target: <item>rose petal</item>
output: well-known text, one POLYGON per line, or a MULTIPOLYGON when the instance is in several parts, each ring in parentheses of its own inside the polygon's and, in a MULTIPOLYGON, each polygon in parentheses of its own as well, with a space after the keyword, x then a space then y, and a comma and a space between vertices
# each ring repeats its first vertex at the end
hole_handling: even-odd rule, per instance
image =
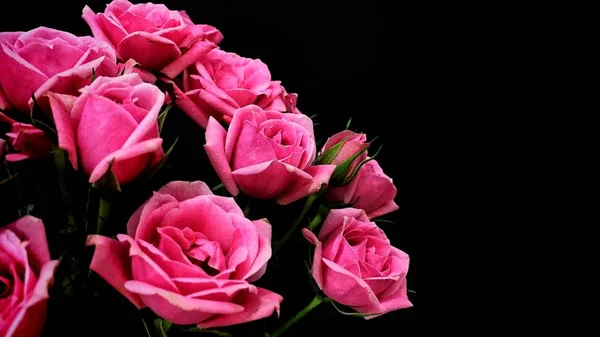
POLYGON ((139 309, 146 307, 140 297, 136 294, 132 293, 125 288, 124 283, 133 279, 131 271, 131 260, 128 253, 128 247, 124 243, 99 235, 89 235, 85 244, 88 246, 92 245, 96 248, 91 262, 90 269, 94 271, 98 274, 112 286, 128 299, 139 309))
POLYGON ((122 39, 117 47, 117 51, 121 58, 126 60, 133 57, 143 68, 154 71, 158 71, 181 56, 181 52, 176 44, 172 41, 157 35, 145 32, 134 32, 122 39))
POLYGON ((344 208, 342 209, 333 209, 329 212, 322 225, 319 235, 319 240, 324 242, 328 240, 329 236, 343 226, 345 218, 353 218, 359 221, 366 222, 370 222, 363 209, 350 208, 344 208))
POLYGON ((171 209, 177 206, 177 201, 173 196, 154 192, 152 197, 136 210, 127 223, 127 232, 130 237, 134 237, 137 241, 139 239, 152 242, 156 233, 156 228, 166 213, 171 209))
POLYGON ((239 190, 234 179, 229 163, 225 153, 225 140, 227 136, 227 132, 212 116, 209 120, 205 135, 206 139, 206 143, 204 146, 208 157, 218 176, 227 190, 231 195, 236 196, 239 194, 239 190))
POLYGON ((48 247, 45 229, 43 222, 39 219, 32 216, 25 216, 5 227, 4 228, 12 231, 19 236, 22 241, 28 241, 29 243, 27 250, 31 254, 34 263, 38 270, 50 260, 50 253, 48 247))
POLYGON ((74 127, 71 115, 72 108, 76 98, 75 96, 51 93, 48 93, 47 97, 48 97, 55 124, 57 130, 59 147, 67 152, 69 160, 76 171, 78 168, 78 161, 74 127))
POLYGON ((164 67, 161 71, 161 73, 170 78, 174 78, 182 72, 186 68, 190 66, 204 55, 216 47, 216 45, 211 42, 205 41, 197 41, 180 57, 176 59, 168 65, 164 67))
POLYGON ((257 294, 248 293, 243 304, 244 309, 240 312, 231 314, 223 314, 212 317, 198 324, 198 327, 203 329, 226 326, 248 322, 264 318, 269 316, 276 312, 279 316, 280 305, 284 298, 278 294, 262 288, 258 288, 257 294))
POLYGON ((329 183, 329 180, 332 174, 335 169, 335 165, 315 165, 307 168, 304 172, 299 170, 294 171, 300 176, 312 176, 312 179, 296 179, 293 187, 289 189, 287 193, 279 198, 277 201, 278 204, 283 205, 293 202, 318 191, 325 185, 329 183))
POLYGON ((324 279, 323 268, 322 263, 322 243, 318 239, 313 232, 306 228, 302 228, 302 232, 305 238, 312 244, 316 246, 315 250, 311 269, 311 273, 315 282, 320 289, 323 289, 324 279))
POLYGON ((155 287, 145 283, 137 281, 127 281, 125 287, 130 291, 139 294, 147 305, 159 316, 176 324, 180 324, 184 325, 197 323, 199 319, 206 317, 206 314, 235 314, 244 311, 244 307, 233 303, 200 299, 183 296, 179 294, 155 287))
POLYGON ((174 92, 176 98, 176 102, 177 106, 181 109, 191 118, 199 125, 204 129, 207 129, 208 120, 211 115, 194 102, 190 97, 196 96, 198 91, 199 90, 195 90, 185 93, 183 93, 179 87, 173 84, 174 92))
POLYGON ((173 196, 177 201, 181 202, 202 195, 213 195, 212 191, 204 182, 200 181, 189 182, 187 181, 172 181, 159 189, 158 193, 173 196))
POLYGON ((113 161, 113 171, 121 184, 127 184, 138 176, 148 165, 148 161, 142 158, 134 164, 130 161, 126 161, 129 159, 135 158, 154 153, 161 149, 162 139, 160 138, 156 138, 141 142, 127 148, 124 148, 114 152, 105 157, 94 169, 90 175, 89 183, 94 183, 104 175, 108 169, 111 161, 113 161))
POLYGON ((86 5, 82 12, 82 17, 87 24, 90 28, 94 37, 100 41, 103 41, 107 43, 114 49, 116 49, 116 47, 108 37, 104 34, 102 25, 99 21, 97 16, 91 9, 91 8, 86 5))
POLYGON ((329 259, 322 258, 322 261, 325 266, 324 273, 325 279, 323 291, 327 296, 340 303, 352 307, 369 305, 378 306, 379 302, 377 298, 366 282, 329 259))
POLYGON ((259 249, 258 253, 246 275, 242 277, 249 282, 253 282, 259 279, 266 271, 268 261, 272 255, 271 240, 272 233, 271 225, 267 221, 261 220, 253 221, 253 222, 257 229, 259 244, 259 249))
POLYGON ((22 112, 28 113, 30 110, 28 102, 35 91, 47 81, 48 77, 28 62, 18 55, 9 47, 3 43, 0 43, 0 64, 3 64, 0 68, 0 80, 4 94, 9 97, 12 105, 22 112))
POLYGON ((395 202, 394 200, 389 200, 375 210, 368 213, 368 218, 373 219, 381 216, 395 211, 399 209, 399 207, 395 202))

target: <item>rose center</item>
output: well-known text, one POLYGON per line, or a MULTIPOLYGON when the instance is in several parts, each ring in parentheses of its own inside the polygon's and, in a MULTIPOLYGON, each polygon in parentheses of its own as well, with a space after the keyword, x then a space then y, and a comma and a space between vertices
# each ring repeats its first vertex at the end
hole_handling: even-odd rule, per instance
POLYGON ((224 267, 225 258, 219 243, 208 239, 206 236, 201 233, 196 232, 186 227, 183 231, 184 237, 188 240, 189 246, 187 247, 182 247, 184 253, 192 263, 200 267, 209 275, 213 276, 219 273, 224 267))
POLYGON ((9 279, 2 275, 0 275, 0 298, 3 298, 10 294, 11 289, 11 285, 12 283, 9 279))

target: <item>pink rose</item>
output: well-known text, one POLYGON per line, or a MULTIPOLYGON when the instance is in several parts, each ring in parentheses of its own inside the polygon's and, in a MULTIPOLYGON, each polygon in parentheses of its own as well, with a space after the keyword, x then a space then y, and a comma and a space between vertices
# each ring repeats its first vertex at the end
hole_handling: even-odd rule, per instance
POLYGON ((48 95, 57 130, 59 147, 67 152, 72 165, 76 170, 80 162, 83 169, 90 177, 90 182, 97 182, 107 171, 113 161, 112 171, 122 185, 133 180, 147 168, 157 163, 164 155, 161 145, 163 140, 159 137, 157 118, 165 98, 164 94, 154 85, 143 82, 137 73, 133 73, 112 78, 99 76, 91 85, 83 88, 81 97, 50 93, 48 95))
POLYGON ((78 37, 69 33, 44 27, 40 27, 27 32, 10 32, 0 33, 0 99, 0 109, 6 110, 14 108, 29 114, 32 95, 38 98, 48 91, 66 94, 77 95, 79 89, 90 83, 93 68, 97 76, 116 76, 118 71, 114 52, 107 44, 98 41, 88 36, 78 37))
POLYGON ((98 235, 89 236, 87 244, 96 246, 91 268, 125 296, 140 309, 147 306, 160 316, 177 324, 197 324, 201 328, 206 328, 233 325, 267 317, 277 311, 283 298, 279 295, 251 284, 265 273, 268 261, 271 256, 271 225, 265 220, 249 221, 233 199, 213 195, 209 187, 201 181, 192 182, 174 181, 163 187, 135 212, 127 224, 128 235, 118 234, 118 241, 98 235))
POLYGON ((184 71, 183 82, 183 92, 175 86, 176 104, 201 126, 206 128, 210 115, 220 121, 230 122, 236 109, 250 105, 257 105, 266 110, 299 113, 296 107, 297 94, 289 95, 281 85, 279 81, 272 81, 270 72, 266 64, 257 59, 245 58, 233 53, 223 51, 219 49, 213 49, 184 71))
POLYGON ((331 159, 330 164, 338 166, 358 153, 360 153, 351 163, 347 170, 347 174, 346 177, 350 175, 358 165, 361 162, 367 159, 367 153, 365 149, 370 145, 366 141, 366 135, 361 133, 355 133, 349 130, 344 130, 330 137, 326 142, 321 151, 321 154, 335 146, 342 144, 335 155, 331 159))
POLYGON ((413 306, 407 296, 406 277, 409 265, 409 255, 392 246, 384 232, 374 223, 370 221, 363 210, 351 208, 344 209, 334 209, 330 211, 323 224, 318 237, 308 229, 303 229, 304 236, 316 247, 312 267, 312 275, 317 285, 328 297, 361 313, 379 315, 395 310, 413 306))
POLYGON ((397 190, 391 178, 384 174, 378 163, 374 160, 370 160, 361 167, 355 177, 346 185, 342 187, 332 187, 327 194, 327 198, 330 203, 337 204, 345 204, 355 202, 352 207, 362 209, 367 213, 369 218, 371 219, 396 211, 399 207, 394 200, 397 194, 397 190))
POLYGON ((292 114, 273 111, 264 111, 255 104, 236 110, 227 132, 214 118, 210 118, 206 132, 206 143, 205 147, 208 157, 228 192, 235 196, 241 191, 252 197, 262 199, 275 199, 280 204, 287 204, 319 191, 323 184, 327 184, 335 166, 331 165, 312 165, 316 155, 316 148, 312 120, 303 114, 292 114))
POLYGON ((6 161, 13 162, 31 158, 41 158, 49 156, 52 150, 52 145, 48 140, 42 131, 29 124, 17 122, 0 112, 0 124, 5 123, 11 125, 11 130, 6 135, 13 149, 16 153, 6 154, 6 161))
POLYGON ((51 261, 44 226, 41 220, 30 216, 26 216, 7 226, 0 229, 0 336, 9 337, 35 337, 39 336, 44 325, 46 317, 46 303, 49 296, 48 290, 53 282, 55 268, 58 264, 57 260, 51 261))
POLYGON ((104 13, 95 14, 87 5, 83 11, 83 17, 90 27, 94 36, 98 39, 109 43, 122 61, 133 59, 146 69, 152 71, 159 71, 172 79, 194 62, 201 56, 212 49, 223 39, 223 35, 214 27, 207 25, 195 25, 184 11, 171 11, 165 5, 148 3, 134 4, 124 0, 115 0, 108 4, 104 13))

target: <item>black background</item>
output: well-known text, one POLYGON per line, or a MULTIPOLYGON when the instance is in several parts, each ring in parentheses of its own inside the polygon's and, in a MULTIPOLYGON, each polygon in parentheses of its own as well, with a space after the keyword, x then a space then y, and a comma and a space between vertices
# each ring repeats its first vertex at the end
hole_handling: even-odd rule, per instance
MULTIPOLYGON (((162 1, 171 9, 185 9, 194 22, 214 25, 225 35, 221 48, 248 57, 260 59, 268 65, 274 80, 281 80, 288 91, 299 93, 299 110, 308 115, 319 114, 315 118, 317 139, 322 139, 344 128, 348 118, 352 117, 351 128, 367 133, 370 139, 378 136, 375 147, 384 144, 378 160, 385 172, 393 178, 399 192, 396 200, 401 209, 385 217, 396 224, 380 223, 395 246, 407 252, 412 257, 407 286, 414 291, 409 296, 415 307, 397 311, 369 321, 354 317, 344 317, 324 305, 306 317, 283 336, 325 335, 324 331, 362 335, 414 335, 419 302, 418 271, 420 267, 419 229, 429 226, 421 212, 423 205, 418 205, 431 186, 424 183, 431 168, 424 164, 424 146, 431 141, 422 124, 433 119, 441 111, 432 111, 431 105, 441 99, 427 95, 428 88, 437 86, 429 68, 431 55, 423 51, 428 42, 419 40, 425 25, 410 17, 411 13, 370 1, 352 2, 339 0, 307 1, 162 1)), ((92 34, 81 16, 81 10, 87 3, 95 12, 103 11, 106 1, 77 1, 72 2, 46 1, 33 5, 27 1, 13 2, 3 10, 0 31, 20 31, 45 26, 68 31, 77 35, 92 34)), ((75 326, 86 325, 88 329, 72 335, 86 335, 144 336, 144 330, 134 310, 122 310, 128 304, 125 300, 111 307, 110 302, 106 301, 90 312, 70 312, 72 328, 64 323, 54 328, 57 333, 70 335, 75 326)), ((307 296, 283 302, 281 315, 282 321, 290 317, 312 298, 307 276, 301 272, 297 275, 283 275, 284 289, 307 296)), ((196 138, 181 139, 170 164, 174 168, 191 161, 209 165, 205 158, 191 158, 189 153, 199 153, 204 137, 199 133, 196 138)), ((176 133, 200 132, 183 115, 170 115, 166 127, 176 133)), ((213 171, 200 172, 188 167, 171 175, 179 179, 216 181, 213 171)), ((268 321, 271 330, 278 322, 268 321)))

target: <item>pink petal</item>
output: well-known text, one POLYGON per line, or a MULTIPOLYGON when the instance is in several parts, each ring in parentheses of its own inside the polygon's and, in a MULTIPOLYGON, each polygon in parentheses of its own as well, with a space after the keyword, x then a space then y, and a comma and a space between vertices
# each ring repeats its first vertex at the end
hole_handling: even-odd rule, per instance
POLYGON ((395 211, 399 209, 399 206, 393 201, 395 200, 390 200, 385 203, 375 210, 368 213, 368 218, 373 219, 381 216, 395 211))
POLYGON ((141 160, 135 162, 127 161, 129 159, 140 157, 154 153, 161 148, 162 140, 161 138, 155 138, 134 145, 130 147, 121 149, 106 156, 94 169, 90 175, 90 183, 96 182, 99 179, 105 174, 108 169, 110 162, 114 160, 113 171, 117 177, 118 181, 122 184, 127 184, 136 178, 148 165, 148 161, 142 158, 138 158, 141 160))
POLYGON ((30 110, 28 102, 35 91, 47 81, 48 77, 14 52, 6 45, 0 42, 0 64, 3 64, 0 68, 0 80, 5 97, 9 98, 12 105, 22 112, 29 113, 30 110))
POLYGON ((86 246, 94 245, 95 249, 90 268, 98 274, 112 286, 133 303, 139 309, 146 307, 138 295, 131 292, 125 288, 125 282, 133 279, 131 268, 131 260, 128 253, 128 249, 127 245, 118 241, 99 235, 91 235, 87 237, 86 246))
POLYGON ((312 244, 316 246, 315 250, 311 269, 311 273, 316 283, 320 289, 323 289, 324 283, 324 278, 322 262, 322 244, 317 238, 313 232, 306 228, 302 228, 302 232, 305 238, 312 244))
MULTIPOLYGON (((48 104, 45 100, 44 94, 50 91, 52 92, 77 96, 79 95, 79 90, 91 82, 92 69, 98 69, 102 63, 105 57, 103 56, 97 59, 57 74, 53 76, 35 91, 34 95, 41 107, 46 111, 48 107, 48 104)), ((28 99, 29 106, 33 105, 33 99, 28 99)))
POLYGON ((153 71, 158 71, 181 56, 181 52, 178 46, 170 40, 157 35, 145 32, 135 32, 125 37, 118 45, 117 50, 121 58, 126 60, 130 58, 134 59, 144 68, 153 71))
POLYGON ((200 181, 189 182, 187 181, 171 181, 160 189, 157 193, 168 195, 173 197, 180 202, 202 195, 213 195, 211 190, 204 182, 200 181))
POLYGON ((231 105, 228 101, 218 97, 212 92, 204 89, 200 89, 193 95, 190 94, 193 92, 188 92, 187 95, 189 97, 199 105, 206 107, 206 109, 211 116, 219 117, 220 115, 227 116, 233 116, 234 112, 237 107, 237 102, 235 105, 231 105))
POLYGON ((78 161, 74 127, 71 114, 76 97, 74 96, 51 93, 51 92, 47 94, 57 131, 59 147, 67 152, 69 160, 76 171, 78 168, 78 161))
POLYGON ((236 202, 234 198, 230 197, 226 197, 213 195, 208 195, 204 196, 214 204, 218 206, 228 213, 237 215, 244 216, 244 212, 242 210, 236 202))
POLYGON ((152 197, 146 201, 143 205, 138 208, 130 218, 127 224, 127 232, 129 236, 135 238, 136 240, 141 239, 149 242, 153 241, 157 226, 168 211, 178 205, 177 200, 172 196, 159 193, 154 193, 152 197))
POLYGON ((230 159, 231 168, 234 170, 239 169, 257 164, 271 161, 278 159, 272 146, 264 134, 262 134, 258 128, 249 121, 245 121, 239 133, 236 138, 237 145, 230 159))
POLYGON ((190 66, 204 55, 216 47, 216 45, 211 42, 205 41, 197 41, 180 57, 176 59, 168 65, 164 67, 161 71, 161 73, 170 78, 174 78, 182 72, 186 68, 190 66))
POLYGON ((239 106, 242 107, 252 104, 256 101, 258 95, 249 90, 245 89, 231 89, 226 91, 229 96, 236 101, 239 106))
POLYGON ((147 114, 127 139, 123 146, 124 147, 130 146, 143 140, 147 140, 146 138, 149 133, 158 136, 158 128, 157 119, 165 100, 165 95, 154 85, 147 83, 142 83, 133 87, 133 93, 135 94, 135 98, 139 100, 137 104, 141 104, 142 99, 143 100, 153 105, 148 110, 147 114))
POLYGON ((174 85, 174 93, 176 97, 176 105, 182 110, 200 126, 205 129, 207 128, 208 120, 211 115, 207 112, 200 108, 190 97, 192 95, 196 95, 198 91, 194 91, 184 94, 178 86, 174 85))
POLYGON ((6 97, 6 96, 3 91, 1 85, 0 88, 0 109, 4 110, 6 111, 11 109, 12 108, 10 103, 6 97))
POLYGON ((97 40, 106 42, 114 49, 116 49, 114 44, 110 40, 103 31, 102 26, 98 20, 97 15, 86 5, 82 12, 82 16, 84 20, 89 26, 91 30, 93 35, 97 40))
POLYGON ((239 188, 246 194, 255 198, 266 200, 279 198, 292 188, 300 181, 310 181, 311 177, 295 167, 282 163, 276 160, 270 161, 246 167, 233 171, 232 174, 239 188))
POLYGON ((217 315, 198 324, 198 328, 210 328, 234 325, 257 320, 260 319, 271 316, 275 311, 279 316, 280 305, 284 298, 273 292, 259 287, 257 294, 248 293, 243 304, 244 310, 238 313, 217 315))
POLYGON ((251 105, 235 110, 235 118, 231 122, 228 129, 225 144, 225 151, 227 158, 232 158, 235 149, 236 149, 238 142, 238 137, 245 125, 247 121, 258 127, 264 120, 264 113, 260 107, 253 105, 251 105))
POLYGON ((224 186, 231 195, 236 196, 239 194, 239 190, 234 179, 229 163, 225 153, 225 140, 227 136, 227 132, 215 119, 211 117, 208 122, 207 128, 205 133, 206 143, 204 146, 208 157, 217 174, 223 183, 224 186))
POLYGON ((23 241, 28 241, 29 243, 27 250, 31 254, 37 268, 40 268, 50 260, 50 256, 44 224, 41 220, 32 216, 25 216, 5 227, 7 229, 12 231, 23 241))
POLYGON ((353 218, 359 220, 357 221, 370 222, 365 212, 361 209, 349 208, 344 208, 342 209, 333 209, 329 212, 322 225, 319 235, 319 240, 323 241, 327 241, 330 235, 342 227, 346 218, 353 218))
POLYGON ((17 51, 18 55, 20 56, 37 69, 49 77, 66 70, 70 69, 78 63, 76 62, 80 59, 84 52, 75 46, 57 43, 51 45, 45 44, 36 44, 29 44, 24 46, 17 51))
POLYGON ((293 202, 318 191, 325 185, 329 183, 329 180, 332 174, 335 169, 335 165, 317 165, 308 167, 304 172, 297 170, 299 176, 300 172, 305 173, 301 176, 312 176, 312 180, 300 179, 296 180, 293 188, 292 188, 284 195, 280 197, 277 201, 278 204, 283 205, 293 202))
POLYGON ((166 214, 161 223, 163 227, 171 226, 182 229, 186 227, 203 234, 210 240, 219 242, 223 251, 229 250, 232 242, 235 229, 231 222, 230 215, 213 203, 206 197, 201 196, 193 199, 186 200, 180 203, 178 207, 166 214))
POLYGON ((323 290, 326 295, 337 302, 352 307, 370 305, 376 306, 380 304, 377 298, 366 282, 347 270, 330 260, 323 258, 322 261, 325 265, 324 272, 324 286, 323 290))
POLYGON ((163 318, 177 324, 187 325, 196 323, 208 313, 213 314, 235 314, 243 311, 245 307, 232 303, 199 299, 183 296, 179 294, 155 287, 145 283, 137 281, 128 281, 125 285, 126 289, 140 295, 145 303, 157 314, 163 318))

